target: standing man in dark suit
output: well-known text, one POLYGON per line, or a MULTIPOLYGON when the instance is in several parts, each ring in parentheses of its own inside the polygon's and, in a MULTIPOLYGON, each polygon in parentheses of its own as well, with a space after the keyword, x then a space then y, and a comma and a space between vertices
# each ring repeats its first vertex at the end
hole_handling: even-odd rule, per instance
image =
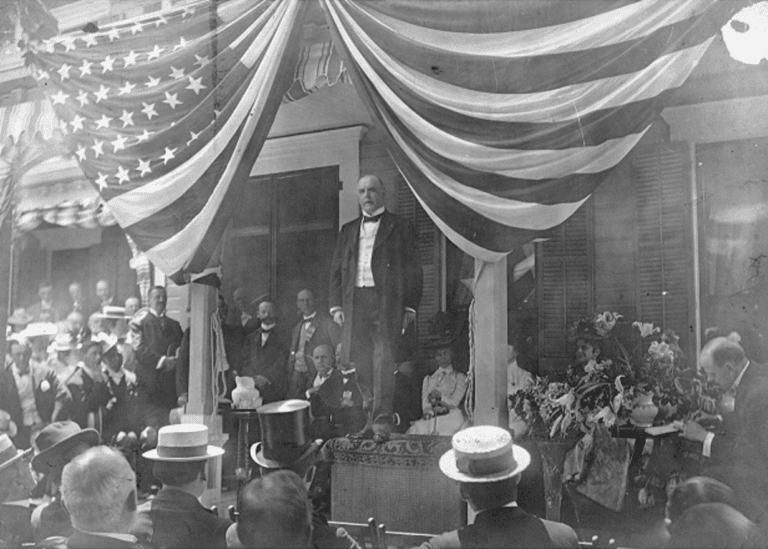
POLYGON ((288 398, 302 398, 304 394, 311 386, 317 372, 313 364, 312 353, 317 346, 322 344, 330 345, 333 350, 340 341, 341 329, 328 315, 316 310, 312 292, 308 289, 302 289, 297 296, 297 307, 303 318, 294 327, 291 334, 290 355, 288 360, 289 386, 288 398))
POLYGON ((398 346, 407 346, 408 339, 416 341, 415 320, 422 293, 423 276, 415 229, 409 221, 385 210, 386 188, 377 176, 365 175, 359 180, 357 190, 363 216, 343 226, 338 237, 331 268, 329 300, 334 320, 342 326, 342 363, 353 362, 357 370, 360 383, 368 387, 373 395, 372 415, 374 440, 381 442, 388 440, 392 427, 395 375, 394 357, 398 346))
POLYGON ((734 334, 726 337, 716 337, 705 344, 700 354, 700 364, 710 381, 725 391, 724 399, 733 398, 733 411, 720 427, 712 431, 704 428, 701 423, 712 423, 712 417, 701 417, 696 421, 687 421, 682 428, 681 437, 701 442, 703 455, 708 458, 710 468, 704 471, 707 475, 725 483, 733 488, 742 507, 750 517, 762 523, 761 528, 768 528, 768 444, 768 368, 764 365, 749 361, 734 334))
POLYGON ((57 323, 60 319, 60 313, 55 307, 53 301, 53 286, 50 281, 44 280, 39 283, 38 288, 38 294, 40 301, 32 305, 27 311, 30 317, 30 322, 50 322, 57 323))
POLYGON ((282 330, 277 325, 277 319, 274 304, 268 301, 263 301, 259 306, 257 316, 260 322, 258 330, 253 333, 250 338, 248 365, 243 368, 240 375, 254 377, 256 386, 262 395, 264 404, 284 399, 288 389, 288 372, 287 367, 288 349, 287 339, 282 330))
POLYGON ((497 426, 478 426, 465 429, 452 436, 452 448, 442 456, 439 463, 441 471, 450 478, 459 482, 461 496, 477 514, 473 524, 437 536, 421 545, 421 549, 483 549, 520 547, 553 548, 579 547, 577 535, 572 528, 564 524, 541 519, 524 511, 517 506, 517 489, 521 474, 530 464, 530 455, 525 449, 513 443, 509 432, 497 426))
POLYGON ((167 293, 164 287, 156 286, 149 292, 150 307, 139 311, 130 322, 131 338, 137 361, 136 375, 137 379, 137 399, 139 408, 144 411, 144 425, 158 427, 169 424, 169 411, 177 406, 176 383, 176 374, 175 369, 183 332, 179 323, 165 315, 167 300, 167 293))
POLYGON ((59 381, 53 369, 43 364, 30 364, 31 350, 27 343, 12 339, 10 343, 10 355, 13 362, 6 368, 0 370, 0 409, 5 410, 19 429, 17 433, 12 439, 15 445, 22 450, 30 447, 32 438, 47 424, 63 419, 70 401, 70 394, 64 384, 59 381))

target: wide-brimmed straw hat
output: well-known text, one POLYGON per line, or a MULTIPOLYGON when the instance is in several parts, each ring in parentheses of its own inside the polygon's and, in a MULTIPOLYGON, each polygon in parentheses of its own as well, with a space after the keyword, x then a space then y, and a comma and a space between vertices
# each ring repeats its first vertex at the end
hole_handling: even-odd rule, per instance
POLYGON ((130 319, 130 317, 126 316, 125 307, 119 306, 104 306, 99 314, 100 318, 104 319, 123 320, 130 319))
POLYGON ((145 458, 156 461, 177 462, 186 462, 206 460, 224 454, 224 449, 208 444, 209 436, 208 428, 204 425, 198 424, 180 424, 161 427, 159 431, 157 447, 144 453, 145 458))
POLYGON ((28 315, 23 307, 15 308, 12 315, 7 319, 7 324, 16 326, 21 325, 26 325, 30 323, 33 319, 30 315, 28 315))
POLYGON ((46 473, 54 463, 57 457, 64 453, 77 443, 84 442, 92 447, 99 444, 99 433, 94 429, 81 429, 77 423, 68 420, 59 422, 54 422, 42 429, 35 439, 35 445, 38 449, 39 453, 33 457, 31 464, 33 469, 39 473, 46 473))
POLYGON ((2 434, 0 437, 0 471, 4 469, 23 457, 27 452, 16 448, 8 434, 2 434))
POLYGON ((523 448, 514 444, 511 433, 501 428, 494 426, 477 426, 465 429, 454 434, 452 438, 452 449, 448 451, 440 458, 439 465, 442 472, 451 479, 461 482, 474 483, 494 482, 511 478, 526 469, 530 463, 530 454, 523 448))
POLYGON ((253 461, 261 467, 269 469, 277 469, 286 468, 303 459, 320 447, 311 440, 309 432, 310 417, 309 410, 311 404, 307 401, 295 399, 271 403, 258 408, 257 412, 261 428, 262 441, 251 445, 250 454, 253 461))
POLYGON ((11 438, 15 437, 18 431, 17 426, 11 418, 10 414, 4 410, 0 410, 0 433, 5 434, 11 438))
POLYGON ((36 337, 53 337, 57 334, 58 330, 54 323, 42 322, 34 322, 29 324, 20 334, 22 336, 28 339, 36 337))

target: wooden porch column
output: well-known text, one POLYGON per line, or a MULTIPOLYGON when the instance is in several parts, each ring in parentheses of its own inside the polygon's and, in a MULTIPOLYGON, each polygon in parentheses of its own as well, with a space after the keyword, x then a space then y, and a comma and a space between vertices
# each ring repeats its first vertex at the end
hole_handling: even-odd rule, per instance
POLYGON ((474 346, 475 360, 475 398, 474 425, 495 425, 503 427, 508 426, 507 390, 507 257, 496 263, 490 263, 479 260, 475 260, 474 346))
MULTIPOLYGON (((181 422, 204 424, 209 428, 209 444, 222 447, 227 437, 222 434, 221 421, 215 413, 217 404, 212 397, 211 354, 211 316, 217 309, 217 289, 209 285, 190 283, 190 366, 188 388, 188 403, 181 422)), ((206 508, 217 504, 220 515, 225 511, 221 507, 221 480, 222 462, 221 457, 209 460, 207 475, 208 481, 206 490, 201 497, 201 501, 206 508)))

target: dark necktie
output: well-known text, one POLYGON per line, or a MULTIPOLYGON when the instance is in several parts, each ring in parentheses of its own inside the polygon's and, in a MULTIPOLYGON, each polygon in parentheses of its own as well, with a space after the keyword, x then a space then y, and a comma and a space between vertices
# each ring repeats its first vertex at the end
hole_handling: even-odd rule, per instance
POLYGON ((366 223, 374 223, 379 221, 383 215, 383 213, 382 213, 375 216, 370 216, 364 215, 363 218, 363 222, 366 223))

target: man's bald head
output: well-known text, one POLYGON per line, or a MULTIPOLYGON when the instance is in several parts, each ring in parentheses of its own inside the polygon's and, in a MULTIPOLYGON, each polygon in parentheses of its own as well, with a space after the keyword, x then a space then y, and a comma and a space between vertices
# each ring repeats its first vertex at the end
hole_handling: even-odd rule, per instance
POLYGON ((135 517, 136 504, 135 475, 126 459, 118 452, 106 446, 96 446, 77 456, 64 467, 62 475, 61 493, 64 504, 70 515, 72 525, 76 528, 90 532, 115 533, 128 533, 135 517))
POLYGON ((705 344, 700 354, 700 363, 702 368, 707 374, 708 380, 715 383, 724 390, 728 390, 746 365, 747 359, 743 349, 737 341, 728 337, 716 337, 705 344))

